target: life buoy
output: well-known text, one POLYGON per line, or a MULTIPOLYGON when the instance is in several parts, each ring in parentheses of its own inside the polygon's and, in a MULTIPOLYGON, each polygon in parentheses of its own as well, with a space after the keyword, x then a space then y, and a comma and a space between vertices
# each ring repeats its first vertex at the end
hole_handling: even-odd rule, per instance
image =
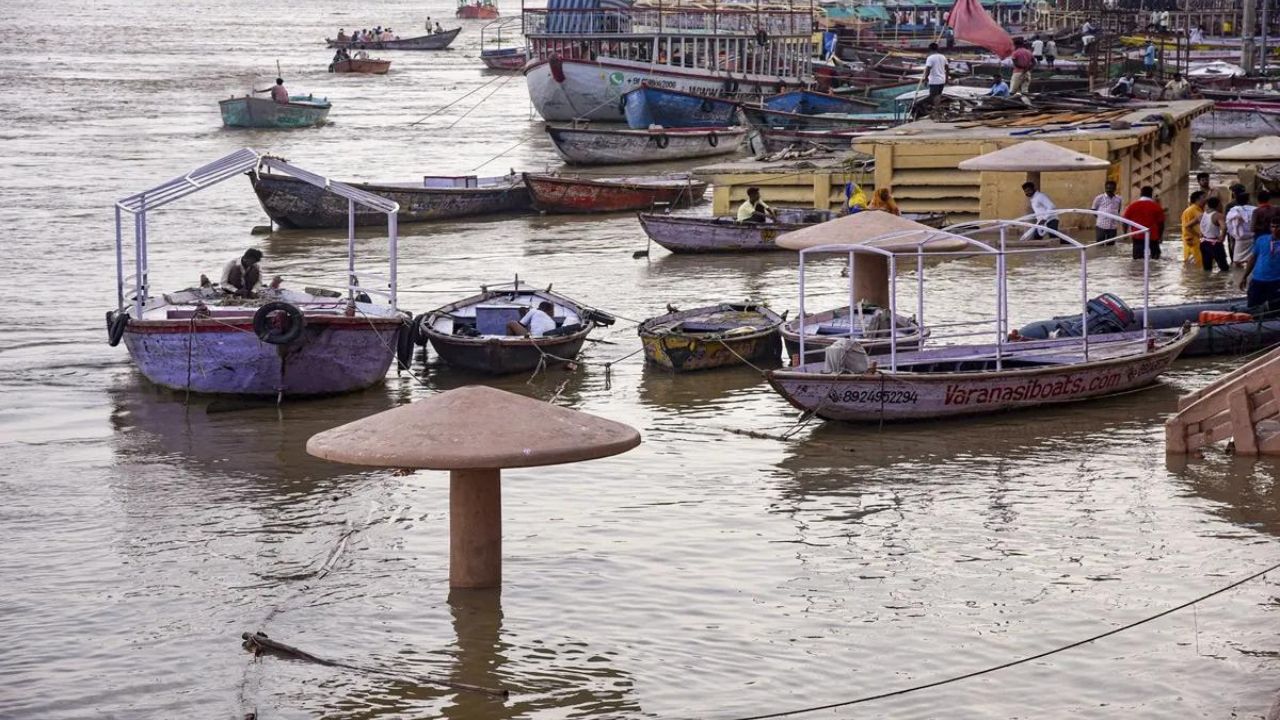
POLYGON ((563 68, 563 64, 559 55, 553 55, 549 58, 548 63, 552 77, 558 83, 563 83, 566 78, 563 68))
POLYGON ((276 345, 290 344, 300 338, 305 328, 305 319, 300 309, 288 302, 274 301, 261 306, 256 312, 253 319, 253 330, 261 341, 276 345))
POLYGON ((719 142, 718 136, 713 131, 707 135, 707 139, 710 146, 714 147, 718 146, 719 142))
POLYGON ((664 149, 668 147, 669 143, 669 138, 665 135, 660 134, 653 137, 656 145, 659 149, 664 149))
POLYGON ((416 334, 414 320, 405 316, 398 331, 396 342, 396 355, 398 363, 398 369, 408 369, 411 365, 415 347, 416 334))
POLYGON ((106 314, 106 321, 108 333, 108 342, 109 346, 114 347, 120 343, 129 320, 127 313, 121 312, 108 311, 106 314))

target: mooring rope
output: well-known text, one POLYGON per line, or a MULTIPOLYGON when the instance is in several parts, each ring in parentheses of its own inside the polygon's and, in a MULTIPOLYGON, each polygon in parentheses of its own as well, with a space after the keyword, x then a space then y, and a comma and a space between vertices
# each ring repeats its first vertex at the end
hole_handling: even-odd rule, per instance
POLYGON ((978 670, 896 690, 826 704, 733 718, 731 720, 766 720, 846 707, 909 694, 950 684, 996 672, 1038 660, 1077 648, 1141 626, 1201 603, 1264 576, 1280 567, 1279 562, 1264 569, 1178 605, 1155 614, 1110 630, 1042 652, 978 670))

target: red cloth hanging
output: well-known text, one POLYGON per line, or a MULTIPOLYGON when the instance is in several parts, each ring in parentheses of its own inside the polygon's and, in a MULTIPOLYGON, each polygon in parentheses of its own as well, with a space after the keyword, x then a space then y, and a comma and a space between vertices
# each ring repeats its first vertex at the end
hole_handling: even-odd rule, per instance
POLYGON ((948 24, 953 30, 957 39, 988 49, 1002 59, 1008 57, 1012 54, 1014 47, 1012 38, 988 13, 982 6, 979 0, 956 0, 948 19, 948 24))

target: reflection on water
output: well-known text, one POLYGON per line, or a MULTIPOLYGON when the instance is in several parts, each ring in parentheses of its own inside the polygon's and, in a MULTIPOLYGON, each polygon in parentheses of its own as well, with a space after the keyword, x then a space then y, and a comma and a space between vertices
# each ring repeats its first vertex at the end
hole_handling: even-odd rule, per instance
MULTIPOLYGON (((249 144, 338 179, 414 179, 426 174, 491 174, 559 165, 516 75, 482 103, 478 23, 468 23, 452 52, 397 54, 387 77, 331 76, 321 38, 340 27, 419 27, 423 13, 445 19, 455 6, 435 0, 422 7, 379 1, 348 8, 307 0, 212 0, 194 14, 182 3, 53 0, 6 7, 11 34, 40 28, 32 42, 0 45, 12 107, 0 137, 2 217, 10 227, 41 227, 39 253, 7 242, 6 267, 20 282, 0 283, 0 486, 6 497, 0 516, 0 631, 6 642, 0 717, 22 720, 98 717, 239 717, 255 707, 263 718, 733 717, 847 698, 1008 661, 1163 609, 1271 562, 1277 526, 1273 463, 1211 454, 1179 466, 1164 458, 1161 424, 1178 396, 1233 366, 1233 360, 1180 362, 1157 389, 1050 411, 878 428, 811 422, 796 429, 797 415, 750 367, 676 375, 643 367, 634 321, 679 308, 753 298, 796 313, 796 256, 787 253, 682 258, 650 246, 632 214, 565 218, 532 214, 403 226, 398 250, 404 308, 420 313, 516 275, 618 315, 619 324, 593 333, 577 368, 498 378, 470 377, 432 363, 351 396, 273 406, 185 396, 151 388, 104 338, 102 315, 115 298, 110 212, 114 200, 249 144), (324 463, 304 453, 312 433, 475 381, 607 416, 639 427, 646 443, 625 455, 587 463, 504 472, 505 584, 500 595, 449 595, 445 473, 397 473, 324 463), (301 132, 223 131, 214 100, 275 76, 276 57, 291 88, 330 96, 333 124, 301 132), (275 657, 252 662, 238 646, 243 631, 255 629, 323 656, 403 673, 395 680, 275 657), (513 688, 506 703, 419 683, 427 675, 513 688), (31 302, 54 293, 53 312, 31 312, 31 302), (272 44, 263 50, 263 18, 271 18, 272 44)), ((1261 582, 1107 642, 994 676, 880 703, 865 712, 876 717, 1022 717, 1031 706, 1052 717, 1257 717, 1271 699, 1273 586, 1261 582)), ((246 180, 235 178, 152 217, 150 280, 161 291, 190 285, 254 245, 290 284, 333 286, 347 271, 343 231, 248 232, 267 222, 246 180)), ((1064 256, 1014 259, 1010 309, 1013 325, 1079 310, 1077 260, 1064 256)), ((991 261, 930 259, 928 323, 967 319, 992 307, 991 261)), ((1164 303, 1234 294, 1230 279, 1169 260, 1152 265, 1152 300, 1164 303)), ((1142 267, 1120 246, 1091 251, 1090 295, 1108 290, 1137 305, 1142 267)), ((816 263, 806 282, 812 309, 844 304, 840 258, 816 263)), ((358 272, 383 272, 389 254, 384 229, 358 231, 358 272)), ((915 270, 901 273, 900 291, 914 293, 915 270)))

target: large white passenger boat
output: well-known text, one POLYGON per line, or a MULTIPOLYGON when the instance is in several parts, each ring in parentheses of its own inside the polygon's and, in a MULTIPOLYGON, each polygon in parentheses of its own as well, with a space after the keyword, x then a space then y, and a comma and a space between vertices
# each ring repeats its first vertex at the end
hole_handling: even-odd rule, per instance
POLYGON ((533 104, 544 119, 552 121, 586 120, 624 121, 622 95, 644 84, 700 94, 749 99, 803 87, 810 81, 810 64, 813 53, 814 9, 811 0, 784 2, 632 5, 624 0, 549 0, 546 8, 523 8, 529 59, 524 71, 533 104))

